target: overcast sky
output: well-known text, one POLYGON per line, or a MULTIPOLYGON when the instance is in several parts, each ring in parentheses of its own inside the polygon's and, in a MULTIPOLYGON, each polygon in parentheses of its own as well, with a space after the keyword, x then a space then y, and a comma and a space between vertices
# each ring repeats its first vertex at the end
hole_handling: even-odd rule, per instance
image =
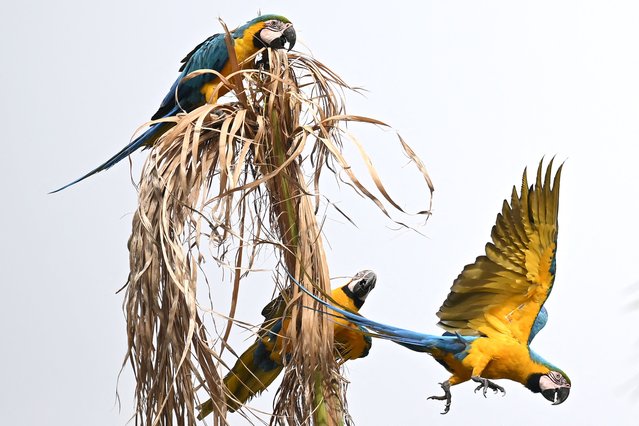
MULTIPOLYGON (((534 350, 568 373, 574 386, 566 403, 557 407, 514 382, 501 381, 508 395, 483 397, 473 393, 473 383, 454 387, 451 413, 441 417, 442 403, 425 398, 441 392, 439 385, 449 374, 431 358, 383 341, 375 341, 369 357, 348 363, 350 413, 359 425, 422 424, 560 425, 637 424, 639 369, 639 313, 627 308, 639 295, 638 248, 639 4, 631 1, 513 1, 397 2, 202 2, 133 1, 91 2, 71 0, 10 2, 0 31, 2 144, 0 171, 4 197, 0 214, 4 227, 0 256, 3 275, 0 301, 1 363, 0 412, 6 425, 122 425, 132 414, 133 378, 127 367, 120 380, 121 410, 115 402, 116 382, 126 348, 122 295, 114 292, 124 284, 128 270, 127 242, 137 198, 127 161, 55 196, 46 193, 92 169, 123 147, 137 127, 149 119, 177 75, 179 60, 203 39, 220 30, 219 16, 233 28, 256 16, 257 12, 285 14, 296 26, 300 51, 307 49, 352 84, 367 89, 365 96, 348 95, 349 112, 382 119, 398 130, 426 164, 436 188, 431 221, 418 233, 392 230, 393 224, 345 187, 340 191, 327 184, 328 196, 353 215, 357 229, 329 210, 326 243, 332 276, 344 276, 369 267, 378 273, 378 284, 361 312, 376 320, 425 332, 438 333, 435 314, 457 274, 483 250, 498 211, 526 166, 534 169, 543 155, 565 161, 561 191, 557 278, 548 304, 549 322, 533 343, 534 350)), ((402 205, 414 210, 425 206, 423 186, 402 155, 392 132, 362 130, 360 136, 389 189, 402 205)), ((242 288, 239 318, 255 323, 271 292, 270 274, 262 273, 242 288)), ((255 399, 254 407, 268 410, 276 388, 255 399)), ((136 180, 147 152, 131 156, 136 180)), ((240 348, 248 334, 233 336, 240 348)), ((230 424, 245 424, 236 414, 230 424)), ((230 284, 218 284, 222 296, 230 284)))

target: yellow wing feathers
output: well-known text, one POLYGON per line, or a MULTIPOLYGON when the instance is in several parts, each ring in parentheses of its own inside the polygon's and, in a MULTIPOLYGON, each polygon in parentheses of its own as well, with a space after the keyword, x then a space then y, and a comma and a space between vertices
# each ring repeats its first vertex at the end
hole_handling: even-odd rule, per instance
POLYGON ((438 313, 439 325, 449 331, 467 335, 509 334, 521 342, 527 342, 533 324, 554 283, 559 188, 561 165, 552 180, 552 160, 544 173, 540 162, 534 185, 529 186, 524 170, 520 196, 513 187, 510 204, 506 200, 491 232, 492 241, 487 244, 485 250, 486 254, 477 258, 475 262, 465 267, 452 286, 451 291, 438 313))

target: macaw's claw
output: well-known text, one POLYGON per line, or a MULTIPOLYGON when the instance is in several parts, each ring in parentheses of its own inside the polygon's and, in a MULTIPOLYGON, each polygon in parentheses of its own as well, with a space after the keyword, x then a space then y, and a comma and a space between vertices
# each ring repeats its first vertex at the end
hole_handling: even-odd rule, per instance
POLYGON ((260 54, 262 55, 257 57, 255 61, 255 65, 257 69, 264 72, 268 72, 270 69, 269 57, 267 52, 264 52, 260 54))
POLYGON ((504 388, 494 383, 487 379, 483 378, 479 376, 471 376, 472 380, 481 384, 475 389, 475 394, 478 390, 483 389, 483 396, 487 398, 487 390, 489 389, 493 390, 496 395, 500 391, 504 394, 501 396, 505 396, 506 392, 504 388))
POLYGON ((451 398, 450 385, 449 381, 446 381, 442 383, 439 383, 444 391, 444 395, 442 396, 431 396, 426 399, 432 400, 430 399, 437 400, 445 400, 446 402, 444 411, 441 413, 442 415, 448 413, 450 409, 451 402, 451 398))

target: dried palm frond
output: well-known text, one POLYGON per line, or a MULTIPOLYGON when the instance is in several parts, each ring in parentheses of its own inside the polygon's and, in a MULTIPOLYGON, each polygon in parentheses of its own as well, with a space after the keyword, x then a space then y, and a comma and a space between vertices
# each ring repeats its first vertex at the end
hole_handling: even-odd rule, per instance
MULTIPOLYGON (((198 273, 206 245, 213 245, 221 265, 234 252, 230 265, 234 288, 226 332, 215 342, 224 349, 233 318, 241 279, 249 272, 261 246, 274 248, 280 258, 275 276, 279 288, 289 287, 288 273, 320 295, 330 292, 329 272, 317 218, 320 175, 327 163, 330 170, 341 169, 355 190, 372 200, 387 216, 392 216, 388 207, 403 211, 388 193, 362 146, 358 146, 375 188, 368 188, 354 173, 342 153, 343 124, 350 121, 386 126, 381 121, 345 114, 341 93, 347 86, 335 73, 309 55, 265 50, 269 71, 254 69, 236 71, 225 79, 240 102, 206 105, 178 118, 177 125, 163 136, 152 149, 144 167, 139 188, 139 205, 133 219, 133 230, 129 241, 130 273, 124 304, 127 321, 129 351, 127 356, 136 377, 136 424, 195 424, 199 388, 212 397, 214 424, 225 424, 226 408, 224 391, 219 368, 225 365, 213 343, 215 335, 206 327, 201 315, 208 310, 197 303, 198 273), (308 181, 303 167, 309 162, 312 170, 308 181)), ((287 366, 272 418, 273 423, 343 424, 348 418, 343 381, 334 358, 332 325, 315 301, 294 287, 285 313, 291 320, 283 339, 287 366)), ((432 193, 432 184, 421 161, 400 137, 401 148, 416 165, 432 193)), ((430 206, 417 213, 428 214, 430 206)))

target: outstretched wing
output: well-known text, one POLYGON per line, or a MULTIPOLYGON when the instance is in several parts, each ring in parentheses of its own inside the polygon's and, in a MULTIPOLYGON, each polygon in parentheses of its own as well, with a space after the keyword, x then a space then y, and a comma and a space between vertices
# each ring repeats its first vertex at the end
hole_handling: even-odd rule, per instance
POLYGON ((466 266, 452 285, 451 291, 437 314, 440 319, 438 325, 447 330, 465 335, 489 335, 498 333, 511 335, 523 343, 528 343, 532 328, 553 286, 556 266, 557 222, 561 169, 561 165, 552 180, 552 161, 549 162, 542 182, 542 161, 539 165, 535 185, 528 186, 526 170, 523 175, 521 195, 513 188, 510 205, 506 200, 491 233, 492 241, 485 246, 486 255, 478 257, 474 263, 466 266))

